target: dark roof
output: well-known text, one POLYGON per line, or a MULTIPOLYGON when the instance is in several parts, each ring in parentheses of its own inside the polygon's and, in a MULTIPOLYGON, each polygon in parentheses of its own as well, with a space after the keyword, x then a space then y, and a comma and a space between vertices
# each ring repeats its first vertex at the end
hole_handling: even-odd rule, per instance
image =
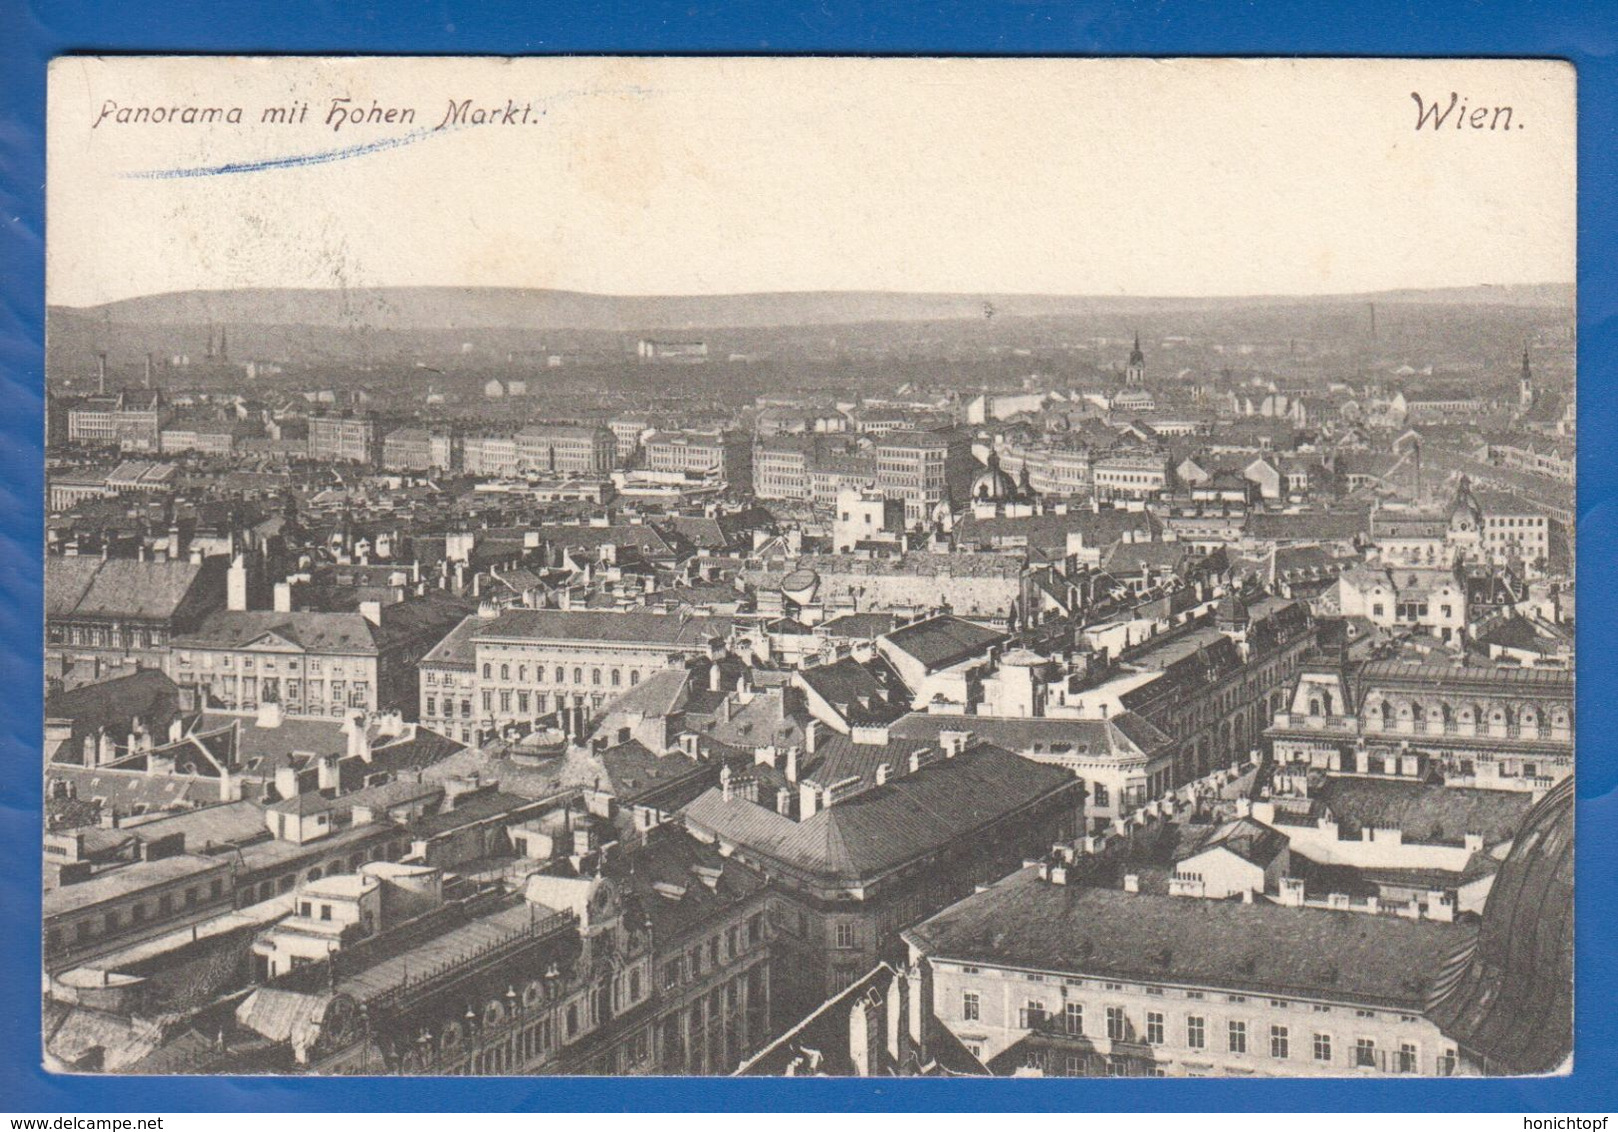
MULTIPOLYGON (((46 719, 69 719, 80 729, 92 730, 99 726, 127 728, 133 718, 140 717, 153 729, 165 725, 178 711, 178 687, 159 669, 142 669, 128 675, 92 684, 85 685, 47 697, 44 715, 46 719)), ((114 736, 122 741, 127 735, 114 736)))
POLYGON ((960 840, 1026 807, 1061 796, 1076 795, 1083 787, 1066 769, 1036 764, 989 744, 980 745, 837 803, 800 822, 737 796, 727 803, 719 790, 709 790, 683 810, 688 824, 707 829, 746 853, 836 883, 866 882, 960 840))
POLYGON ((1475 947, 1458 954, 1454 980, 1429 1013, 1433 1021, 1466 1052, 1483 1063, 1484 1073, 1540 1074, 1556 1071, 1571 1056, 1573 995, 1573 881, 1574 780, 1570 777, 1555 786, 1530 812, 1490 891, 1475 947))
POLYGON ((1350 541, 1368 531, 1369 519, 1365 512, 1334 508, 1331 512, 1275 513, 1257 512, 1249 516, 1244 531, 1244 539, 1257 542, 1296 542, 1350 541))
POLYGON ((1346 911, 1188 898, 1046 881, 1032 866, 982 890, 904 933, 929 956, 1042 971, 1325 999, 1420 1010, 1446 956, 1473 939, 1471 926, 1346 911))
POLYGON ((724 909, 749 899, 763 889, 767 881, 761 873, 733 857, 724 857, 716 846, 702 842, 676 824, 665 823, 647 831, 641 846, 609 857, 601 870, 629 891, 625 894, 650 919, 654 936, 662 947, 689 930, 707 928, 724 909))
POLYGON ((830 664, 803 669, 799 676, 807 686, 820 696, 852 726, 878 726, 896 721, 910 710, 909 697, 904 685, 885 660, 877 659, 863 664, 849 657, 830 664))
POLYGON ((1533 801, 1527 792, 1467 788, 1370 778, 1331 776, 1315 795, 1337 821, 1342 831, 1352 837, 1365 828, 1401 829, 1407 841, 1460 843, 1468 832, 1482 835, 1487 847, 1511 840, 1533 801))
POLYGON ((937 670, 986 653, 989 648, 1006 640, 1006 635, 949 615, 941 615, 902 627, 886 635, 884 640, 919 661, 929 670, 937 670))
POLYGON ((48 616, 123 616, 152 619, 171 618, 193 590, 204 567, 199 564, 175 561, 155 562, 126 559, 69 558, 52 556, 46 562, 45 590, 48 616))
POLYGON ((697 761, 683 754, 675 753, 659 756, 635 739, 602 750, 599 755, 615 798, 625 806, 656 795, 661 808, 670 810, 693 799, 718 773, 717 765, 697 761), (674 790, 677 796, 669 798, 663 796, 667 790, 674 790))
POLYGON ((1536 668, 1505 666, 1464 665, 1387 660, 1369 662, 1360 669, 1359 681, 1368 691, 1376 685, 1414 685, 1432 693, 1448 691, 1475 690, 1487 693, 1526 693, 1536 691, 1551 695, 1572 697, 1574 674, 1570 669, 1536 668))
POLYGON ((873 639, 884 634, 892 632, 894 628, 895 615, 891 613, 866 612, 846 614, 824 622, 818 626, 818 632, 828 636, 846 638, 873 639))
POLYGON ((1240 818, 1216 827, 1208 827, 1201 836, 1182 843, 1176 848, 1174 856, 1177 861, 1222 848, 1255 865, 1265 869, 1288 847, 1288 839, 1284 834, 1270 826, 1249 818, 1240 818))
POLYGON ((265 635, 273 634, 309 652, 351 655, 375 653, 377 649, 374 626, 360 613, 328 612, 218 611, 207 617, 195 631, 174 641, 174 647, 244 648, 265 635))

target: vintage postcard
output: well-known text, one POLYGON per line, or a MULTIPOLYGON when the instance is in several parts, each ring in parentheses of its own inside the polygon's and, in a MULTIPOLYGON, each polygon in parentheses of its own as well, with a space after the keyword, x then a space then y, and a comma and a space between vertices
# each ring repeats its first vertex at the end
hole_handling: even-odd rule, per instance
POLYGON ((49 80, 43 1053, 53 1071, 122 1074, 1108 1076, 1364 1077, 1557 1074, 1571 1068, 1574 733, 1575 73, 1562 62, 1502 60, 61 57, 49 80))

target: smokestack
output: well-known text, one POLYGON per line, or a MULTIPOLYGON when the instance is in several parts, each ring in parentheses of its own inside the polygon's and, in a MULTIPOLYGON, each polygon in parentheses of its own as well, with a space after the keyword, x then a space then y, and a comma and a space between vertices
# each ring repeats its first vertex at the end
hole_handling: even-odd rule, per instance
POLYGON ((107 360, 107 353, 104 351, 97 353, 98 392, 102 394, 106 394, 107 360))
POLYGON ((143 384, 146 389, 151 389, 153 382, 153 358, 151 353, 147 352, 145 356, 143 384))

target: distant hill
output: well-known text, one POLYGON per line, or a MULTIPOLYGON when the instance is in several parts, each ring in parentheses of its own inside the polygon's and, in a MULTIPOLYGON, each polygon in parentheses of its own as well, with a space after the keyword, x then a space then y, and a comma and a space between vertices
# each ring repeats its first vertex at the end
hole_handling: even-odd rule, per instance
POLYGON ((50 308, 63 321, 151 327, 212 325, 253 326, 365 327, 376 330, 488 329, 632 331, 653 333, 701 329, 811 326, 983 319, 988 303, 997 316, 1041 318, 1152 311, 1189 311, 1340 304, 1353 302, 1557 308, 1573 306, 1572 285, 1540 284, 1383 292, 1357 295, 1194 298, 849 292, 808 292, 691 296, 620 296, 540 289, 436 287, 336 289, 253 289, 168 293, 79 308, 50 308))

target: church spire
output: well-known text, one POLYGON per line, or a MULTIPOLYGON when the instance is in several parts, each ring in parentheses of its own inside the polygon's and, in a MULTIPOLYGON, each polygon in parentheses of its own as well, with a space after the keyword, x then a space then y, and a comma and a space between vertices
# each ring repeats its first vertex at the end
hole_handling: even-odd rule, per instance
POLYGON ((1144 356, 1141 349, 1138 329, 1135 334, 1133 347, 1129 356, 1126 372, 1126 383, 1131 386, 1139 386, 1144 384, 1145 366, 1144 356))

